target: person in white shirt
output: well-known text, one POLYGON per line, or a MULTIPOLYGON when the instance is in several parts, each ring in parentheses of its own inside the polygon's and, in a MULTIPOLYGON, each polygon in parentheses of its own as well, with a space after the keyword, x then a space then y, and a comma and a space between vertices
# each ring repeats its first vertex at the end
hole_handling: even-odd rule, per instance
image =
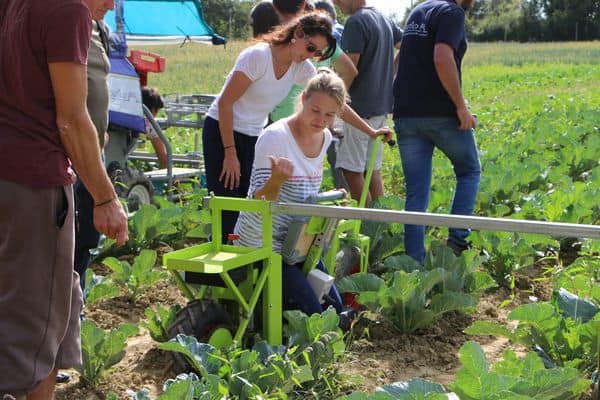
MULTIPOLYGON (((336 116, 340 114, 346 103, 347 95, 344 83, 340 77, 330 70, 323 68, 309 82, 299 98, 298 111, 290 117, 282 119, 264 129, 257 142, 248 195, 250 197, 282 202, 304 202, 310 197, 319 193, 322 177, 324 159, 332 138, 328 127, 336 116)), ((302 270, 302 263, 294 265, 286 264, 284 259, 283 272, 283 296, 285 309, 299 309, 309 315, 324 311, 322 306, 311 288, 302 270)), ((236 239, 235 244, 250 247, 262 247, 262 222, 259 215, 251 213, 241 212, 235 227, 236 239)), ((281 251, 292 216, 279 214, 273 216, 273 250, 277 252, 281 251)), ((324 306, 332 305, 340 312, 342 307, 339 293, 333 288, 324 306)), ((323 269, 321 264, 318 268, 323 269)))
MULTIPOLYGON (((337 47, 332 33, 331 19, 320 13, 307 13, 280 27, 270 34, 261 36, 262 42, 249 47, 240 54, 221 91, 208 111, 203 130, 203 149, 208 190, 218 196, 245 197, 248 191, 251 169, 254 158, 254 148, 258 136, 268 121, 268 115, 286 96, 294 84, 304 85, 317 71, 308 59, 315 57, 329 59, 337 47)), ((387 129, 374 130, 345 104, 342 115, 344 120, 371 136, 383 134, 389 139, 392 133, 387 129)), ((226 242, 235 225, 238 212, 224 212, 222 218, 222 241, 226 242)))

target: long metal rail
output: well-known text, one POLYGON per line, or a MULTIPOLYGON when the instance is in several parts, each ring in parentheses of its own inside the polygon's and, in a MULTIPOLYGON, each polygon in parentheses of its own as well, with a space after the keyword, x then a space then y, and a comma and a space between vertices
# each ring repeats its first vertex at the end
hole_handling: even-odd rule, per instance
POLYGON ((314 205, 295 203, 272 203, 271 208, 272 213, 302 216, 317 216, 344 219, 366 220, 382 222, 434 226, 444 226, 454 228, 468 228, 476 230, 502 231, 587 238, 596 239, 600 238, 600 226, 594 225, 575 224, 525 220, 456 215, 373 209, 333 206, 314 205))

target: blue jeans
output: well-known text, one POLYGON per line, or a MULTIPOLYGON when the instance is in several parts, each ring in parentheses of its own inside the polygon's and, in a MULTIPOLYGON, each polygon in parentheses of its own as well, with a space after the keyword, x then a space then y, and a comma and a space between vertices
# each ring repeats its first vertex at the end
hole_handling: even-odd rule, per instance
MULTIPOLYGON (((302 269, 304 263, 300 263, 293 265, 289 265, 284 263, 282 271, 283 295, 283 306, 284 310, 292 310, 296 309, 300 310, 309 316, 316 313, 321 313, 331 305, 335 308, 337 313, 342 312, 342 299, 334 284, 329 292, 329 299, 326 299, 323 305, 319 302, 302 269)), ((327 273, 322 263, 320 261, 316 268, 327 273)))
MULTIPOLYGON (((459 130, 456 118, 441 118, 399 118, 394 121, 405 179, 406 195, 405 211, 425 212, 428 206, 432 173, 432 158, 433 152, 436 147, 441 150, 452 163, 456 179, 456 185, 451 210, 451 214, 470 215, 473 211, 479 185, 481 168, 473 130, 459 130)), ((425 227, 417 225, 405 225, 405 247, 406 253, 420 263, 424 263, 425 251, 424 239, 425 235, 425 227)), ((470 232, 469 229, 450 228, 448 241, 459 248, 466 248, 467 244, 466 239, 470 232)))

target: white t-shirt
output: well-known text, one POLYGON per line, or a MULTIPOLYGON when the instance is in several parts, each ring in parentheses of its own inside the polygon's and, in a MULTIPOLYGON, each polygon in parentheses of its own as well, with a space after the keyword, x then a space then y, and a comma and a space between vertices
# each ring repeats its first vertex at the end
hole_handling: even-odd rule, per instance
MULTIPOLYGON (((313 158, 306 157, 298 145, 288 125, 289 118, 284 118, 267 127, 258 138, 255 149, 255 156, 249 189, 249 197, 253 197, 254 193, 264 185, 271 175, 271 162, 268 156, 284 157, 290 160, 294 168, 292 177, 284 182, 281 188, 279 198, 279 202, 290 202, 303 203, 311 196, 319 193, 321 185, 324 159, 332 138, 331 134, 328 129, 323 130, 323 142, 319 155, 313 158)), ((260 214, 241 212, 238 219, 234 231, 240 236, 236 244, 248 247, 262 247, 262 223, 260 214)), ((289 215, 275 214, 273 218, 273 250, 280 253, 290 223, 293 217, 289 215)))
POLYGON ((259 43, 245 49, 239 56, 234 67, 228 76, 222 90, 210 107, 207 115, 218 121, 218 102, 225 88, 229 82, 234 72, 239 71, 245 74, 252 82, 246 91, 233 105, 233 130, 251 136, 258 136, 266 124, 268 115, 287 95, 294 84, 305 86, 308 80, 316 74, 316 69, 309 60, 297 63, 292 62, 287 72, 280 79, 276 79, 273 64, 271 49, 268 43, 259 43))

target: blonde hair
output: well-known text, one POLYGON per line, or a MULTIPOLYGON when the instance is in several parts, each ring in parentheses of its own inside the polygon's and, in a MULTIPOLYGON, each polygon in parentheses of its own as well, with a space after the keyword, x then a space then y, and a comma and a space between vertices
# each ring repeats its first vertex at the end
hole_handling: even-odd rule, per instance
MULTIPOLYGON (((326 94, 336 101, 340 109, 350 100, 343 80, 333 71, 328 68, 322 67, 318 69, 317 74, 310 79, 302 93, 308 97, 317 91, 326 94)), ((300 95, 298 101, 301 97, 300 95)))

